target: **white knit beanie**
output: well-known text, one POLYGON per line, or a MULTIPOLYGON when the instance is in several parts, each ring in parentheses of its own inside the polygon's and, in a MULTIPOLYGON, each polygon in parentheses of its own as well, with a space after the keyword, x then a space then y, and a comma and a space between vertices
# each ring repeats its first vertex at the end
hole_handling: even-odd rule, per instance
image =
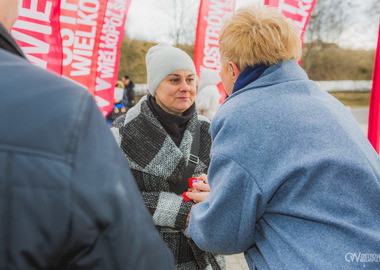
POLYGON ((194 62, 189 55, 180 49, 165 43, 161 43, 157 45, 152 47, 148 51, 146 55, 146 63, 147 71, 148 89, 152 96, 155 96, 156 89, 162 80, 168 75, 175 71, 180 70, 187 70, 191 71, 196 74, 194 62))

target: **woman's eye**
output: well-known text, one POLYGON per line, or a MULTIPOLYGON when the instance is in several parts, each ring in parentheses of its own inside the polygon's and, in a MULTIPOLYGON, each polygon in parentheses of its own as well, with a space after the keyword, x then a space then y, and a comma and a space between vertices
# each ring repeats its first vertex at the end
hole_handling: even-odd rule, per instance
POLYGON ((171 82, 178 83, 179 81, 179 79, 170 79, 171 82))

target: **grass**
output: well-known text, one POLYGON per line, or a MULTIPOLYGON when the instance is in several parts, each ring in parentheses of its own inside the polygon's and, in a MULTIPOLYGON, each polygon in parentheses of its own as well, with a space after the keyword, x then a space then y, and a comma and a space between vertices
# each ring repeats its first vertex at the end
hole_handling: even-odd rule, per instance
POLYGON ((330 92, 331 96, 332 95, 345 105, 348 106, 358 107, 362 107, 369 106, 370 100, 370 92, 330 92))

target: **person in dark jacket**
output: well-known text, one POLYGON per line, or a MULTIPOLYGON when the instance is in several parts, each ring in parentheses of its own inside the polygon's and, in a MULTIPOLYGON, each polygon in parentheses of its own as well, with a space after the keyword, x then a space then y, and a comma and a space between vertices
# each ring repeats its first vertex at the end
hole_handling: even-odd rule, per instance
POLYGON ((21 50, 8 32, 15 19, 9 24, 9 20, 17 11, 17 0, 0 0, 0 183, 0 269, 93 269, 121 269, 174 269, 174 261, 171 253, 156 231, 150 215, 143 202, 127 163, 89 92, 78 85, 33 65, 26 60, 21 50), (9 10, 14 3, 14 9, 9 10))
POLYGON ((127 106, 127 110, 135 105, 135 95, 134 86, 135 86, 134 82, 130 79, 128 75, 124 75, 122 79, 124 86, 124 90, 123 97, 121 101, 121 103, 125 104, 127 106))

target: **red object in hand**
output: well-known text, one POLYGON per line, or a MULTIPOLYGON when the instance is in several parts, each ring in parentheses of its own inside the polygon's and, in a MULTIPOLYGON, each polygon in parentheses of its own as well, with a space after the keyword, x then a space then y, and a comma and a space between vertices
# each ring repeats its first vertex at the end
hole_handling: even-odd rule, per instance
POLYGON ((190 201, 193 199, 189 199, 186 195, 186 192, 190 192, 192 191, 187 191, 182 194, 184 201, 190 201))
MULTIPOLYGON (((189 178, 188 181, 190 188, 191 189, 193 188, 193 184, 194 182, 198 182, 198 179, 194 177, 193 178, 189 178)), ((186 196, 186 192, 192 192, 192 190, 189 190, 187 191, 182 194, 184 201, 192 201, 192 199, 190 199, 186 196)))
POLYGON ((194 177, 195 178, 189 178, 188 181, 190 188, 193 188, 193 182, 198 182, 198 179, 194 177))

